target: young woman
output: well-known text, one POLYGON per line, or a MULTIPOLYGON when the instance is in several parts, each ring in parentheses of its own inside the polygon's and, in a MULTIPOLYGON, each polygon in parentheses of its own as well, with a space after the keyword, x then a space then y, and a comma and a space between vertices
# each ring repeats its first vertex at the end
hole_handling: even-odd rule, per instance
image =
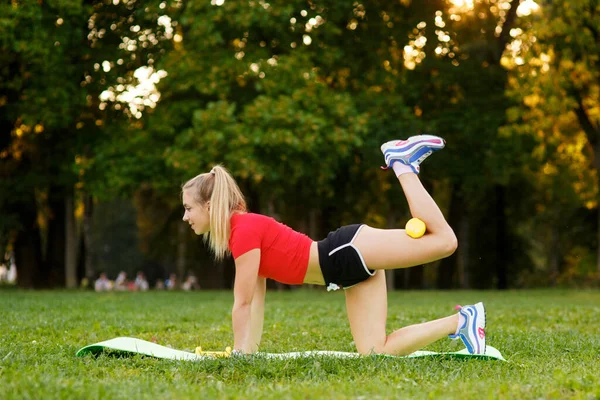
POLYGON ((485 354, 485 311, 482 303, 458 308, 458 313, 441 319, 405 327, 386 335, 387 293, 384 270, 409 267, 431 262, 451 255, 457 247, 456 236, 436 204, 419 181, 420 163, 435 151, 445 147, 445 141, 437 136, 421 135, 402 141, 390 141, 381 146, 387 168, 393 169, 406 195, 412 216, 424 220, 428 232, 419 239, 410 238, 402 229, 383 230, 363 225, 348 225, 328 234, 326 239, 316 242, 269 217, 247 212, 245 200, 236 182, 222 166, 216 166, 208 173, 197 175, 183 186, 184 221, 189 223, 196 234, 204 234, 218 260, 231 253, 235 261, 234 303, 232 313, 235 352, 252 353, 257 351, 262 336, 266 285, 266 278, 289 284, 309 284, 326 285, 328 290, 344 289, 351 332, 358 351, 362 354, 377 353, 396 355, 407 355, 443 337, 461 338, 470 353, 485 354))

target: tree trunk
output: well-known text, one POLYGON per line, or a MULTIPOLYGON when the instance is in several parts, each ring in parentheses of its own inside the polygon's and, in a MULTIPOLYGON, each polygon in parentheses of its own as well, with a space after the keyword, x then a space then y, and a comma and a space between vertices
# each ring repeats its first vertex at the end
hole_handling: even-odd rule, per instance
POLYGON ((65 256, 64 254, 65 262, 65 276, 66 288, 71 289, 78 287, 77 274, 77 253, 78 247, 74 210, 74 200, 72 192, 71 194, 67 195, 64 201, 65 203, 65 256))
POLYGON ((178 223, 178 236, 177 253, 176 266, 176 273, 178 278, 180 282, 184 282, 186 278, 186 266, 187 244, 187 226, 183 223, 178 223))
POLYGON ((598 225, 597 242, 597 256, 596 260, 597 266, 597 273, 600 274, 600 207, 598 207, 597 210, 598 225))
POLYGON ((55 287, 64 287, 65 283, 65 264, 66 246, 65 237, 66 225, 65 227, 66 220, 65 199, 62 193, 62 188, 51 185, 48 190, 48 206, 50 213, 48 218, 45 248, 45 261, 44 265, 45 273, 45 277, 48 281, 49 285, 55 287))
POLYGON ((38 288, 48 282, 41 276, 44 272, 43 266, 41 237, 37 221, 37 208, 34 194, 30 193, 29 198, 20 203, 18 213, 22 227, 17 234, 14 246, 15 263, 18 270, 18 278, 17 285, 22 288, 38 288))
MULTIPOLYGON (((86 254, 85 245, 85 241, 83 236, 83 232, 79 232, 77 238, 77 249, 76 272, 76 277, 78 282, 81 282, 81 287, 84 288, 84 280, 86 277, 85 262, 86 254)), ((86 281, 88 285, 91 280, 88 279, 86 281)))
MULTIPOLYGON (((594 162, 593 164, 597 172, 598 180, 597 184, 600 186, 600 140, 596 140, 593 142, 594 152, 594 162)), ((600 274, 600 206, 597 206, 597 218, 598 222, 597 229, 597 252, 596 263, 597 273, 600 274)), ((588 135, 588 141, 589 139, 589 133, 588 135)))
MULTIPOLYGON (((584 105, 584 101, 582 96, 574 84, 571 84, 570 93, 576 101, 577 105, 574 110, 581 127, 586 134, 587 138, 593 149, 594 154, 593 165, 598 174, 598 184, 600 184, 600 125, 592 121, 589 114, 584 105)), ((597 236, 598 240, 597 247, 597 256, 596 261, 597 267, 597 272, 600 273, 600 205, 598 208, 598 231, 597 236)))
POLYGON ((459 246, 457 250, 457 266, 460 288, 465 289, 470 288, 469 263, 470 239, 470 228, 469 217, 463 213, 461 216, 458 228, 458 240, 459 246))
POLYGON ((506 14, 504 23, 501 31, 496 42, 497 46, 496 51, 494 51, 493 56, 492 62, 497 65, 500 63, 502 55, 508 42, 510 39, 510 31, 515 24, 517 17, 517 10, 520 4, 521 0, 512 0, 510 3, 510 8, 506 14))
POLYGON ((84 202, 84 211, 82 227, 82 232, 84 244, 84 254, 85 276, 91 281, 97 278, 94 263, 93 240, 92 235, 93 229, 92 220, 94 204, 92 196, 86 195, 84 202))
POLYGON ((308 232, 307 232, 309 237, 314 240, 317 240, 318 230, 318 212, 315 208, 311 208, 309 212, 308 228, 308 232))
POLYGON ((222 266, 223 285, 222 288, 227 289, 232 289, 234 285, 235 275, 235 265, 234 261, 232 257, 228 257, 223 261, 221 262, 222 266))
POLYGON ((385 270, 386 282, 387 291, 393 291, 395 287, 395 270, 391 269, 387 270, 385 270))
MULTIPOLYGON (((395 274, 396 276, 395 270, 391 269, 389 270, 385 270, 386 282, 387 291, 393 291, 395 288, 395 274)), ((387 228, 389 229, 393 229, 397 228, 397 222, 395 216, 395 214, 392 210, 392 214, 388 217, 387 228)))
POLYGON ((409 272, 408 287, 410 289, 423 289, 424 287, 423 283, 424 283, 424 265, 420 265, 410 268, 408 268, 409 272))
POLYGON ((410 287, 409 288, 410 272, 410 268, 405 268, 401 270, 402 274, 402 287, 404 290, 408 290, 410 287))
POLYGON ((22 288, 40 288, 47 285, 47 282, 41 279, 43 272, 42 266, 43 262, 41 254, 41 243, 40 234, 37 226, 32 226, 27 229, 23 229, 17 235, 15 242, 15 263, 18 269, 18 276, 17 285, 22 288))
POLYGON ((496 227, 496 267, 497 289, 507 289, 507 254, 510 250, 507 240, 506 218, 505 211, 505 187, 501 185, 496 185, 495 189, 496 199, 495 207, 496 227))
POLYGON ((549 251, 548 256, 548 261, 551 284, 554 285, 556 284, 559 273, 559 264, 560 254, 559 247, 560 237, 558 228, 554 223, 553 225, 551 235, 551 242, 549 251))
MULTIPOLYGON (((459 252, 463 251, 460 240, 459 241, 459 246, 456 253, 451 256, 443 259, 439 262, 438 266, 436 287, 439 289, 451 289, 454 285, 454 278, 457 267, 459 252)), ((448 224, 454 229, 460 228, 460 223, 463 217, 463 212, 464 208, 463 201, 459 194, 460 186, 454 183, 452 190, 448 215, 448 224)))

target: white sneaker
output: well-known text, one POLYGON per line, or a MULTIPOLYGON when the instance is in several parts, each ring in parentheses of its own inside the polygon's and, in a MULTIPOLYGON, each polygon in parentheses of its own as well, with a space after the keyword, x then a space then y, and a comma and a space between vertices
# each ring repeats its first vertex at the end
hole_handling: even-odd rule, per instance
POLYGON ((452 339, 460 338, 462 340, 470 354, 485 354, 486 348, 486 340, 485 333, 486 319, 485 308, 482 302, 480 302, 474 305, 464 306, 456 306, 460 313, 464 318, 464 323, 457 331, 457 333, 449 336, 452 339))
POLYGON ((386 166, 381 168, 391 168, 394 162, 399 161, 411 167, 415 173, 419 172, 419 165, 430 155, 435 151, 439 150, 445 147, 445 140, 439 137, 431 135, 420 135, 413 136, 405 140, 397 140, 389 141, 381 145, 381 150, 384 156, 386 166))

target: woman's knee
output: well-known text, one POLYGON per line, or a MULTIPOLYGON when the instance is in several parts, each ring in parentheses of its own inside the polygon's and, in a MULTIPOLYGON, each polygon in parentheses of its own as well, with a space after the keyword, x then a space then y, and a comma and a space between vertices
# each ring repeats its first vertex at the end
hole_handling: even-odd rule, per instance
POLYGON ((458 246, 458 241, 456 236, 453 230, 449 227, 443 234, 440 238, 440 242, 441 252, 443 257, 448 257, 452 255, 456 250, 458 246))

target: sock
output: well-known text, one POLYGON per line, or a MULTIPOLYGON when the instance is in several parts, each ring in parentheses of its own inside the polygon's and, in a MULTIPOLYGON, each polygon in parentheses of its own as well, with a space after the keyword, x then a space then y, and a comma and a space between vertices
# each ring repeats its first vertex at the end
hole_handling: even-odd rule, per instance
POLYGON ((411 172, 415 173, 414 172, 410 166, 403 164, 400 161, 396 161, 393 165, 392 163, 392 169, 395 171, 393 172, 398 176, 411 172))
POLYGON ((458 334, 460 328, 463 326, 465 322, 465 318, 463 314, 462 313, 458 313, 458 315, 459 319, 457 328, 455 334, 458 334))
POLYGON ((409 166, 402 163, 402 162, 397 161, 393 163, 392 167, 397 177, 398 177, 403 174, 408 173, 414 173, 413 169, 409 166))

